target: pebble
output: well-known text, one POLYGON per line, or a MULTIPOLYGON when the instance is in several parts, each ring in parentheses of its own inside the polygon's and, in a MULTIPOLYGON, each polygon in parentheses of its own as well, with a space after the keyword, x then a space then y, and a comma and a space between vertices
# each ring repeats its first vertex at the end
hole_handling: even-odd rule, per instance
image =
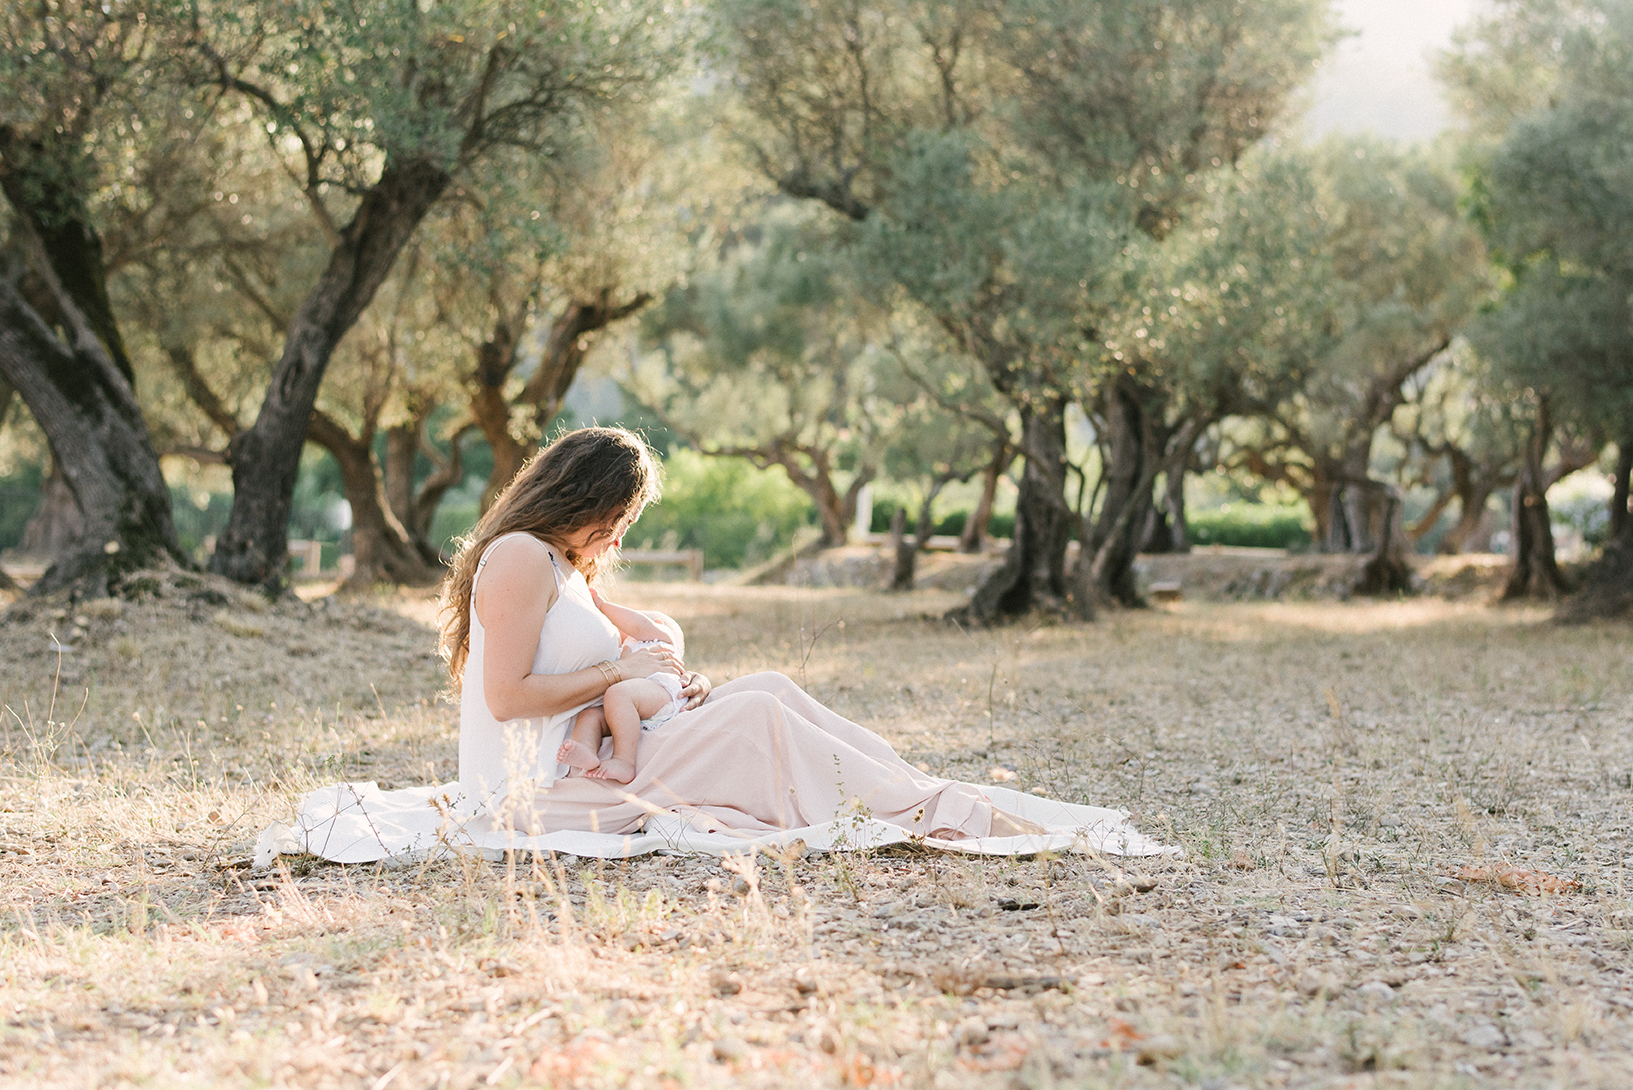
POLYGON ((1325 994, 1331 995, 1336 989, 1336 982, 1334 978, 1315 969, 1310 968, 1301 973, 1296 982, 1297 990, 1305 996, 1313 998, 1325 994))
POLYGON ((1370 981, 1359 986, 1356 990, 1356 995, 1367 1002, 1390 1002, 1394 996, 1394 991, 1389 984, 1381 981, 1370 981))
POLYGON ((1141 1043, 1137 1056, 1138 1063, 1144 1065, 1153 1065, 1163 1060, 1175 1059, 1186 1054, 1186 1045, 1177 1037, 1165 1034, 1158 1034, 1141 1043))
POLYGON ((735 1036, 726 1036, 713 1041, 711 1051, 715 1060, 722 1063, 739 1061, 746 1055, 747 1047, 743 1040, 735 1036))
POLYGON ((990 1033, 985 1019, 975 1016, 971 1016, 960 1021, 955 1030, 955 1037, 958 1042, 966 1047, 974 1047, 987 1042, 990 1038, 990 1033))
POLYGON ((1505 1040, 1504 1034, 1496 1026, 1489 1023, 1485 1023, 1475 1027, 1464 1034, 1461 1038, 1464 1044, 1472 1048, 1488 1050, 1494 1050, 1501 1046, 1505 1040))

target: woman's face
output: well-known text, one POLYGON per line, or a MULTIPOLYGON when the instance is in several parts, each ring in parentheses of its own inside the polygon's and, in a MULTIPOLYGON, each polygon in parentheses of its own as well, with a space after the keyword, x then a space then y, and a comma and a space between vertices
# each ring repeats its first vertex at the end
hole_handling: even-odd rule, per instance
POLYGON ((575 554, 589 560, 594 560, 611 548, 620 546, 623 536, 634 517, 621 516, 609 522, 593 524, 563 538, 563 544, 575 554))

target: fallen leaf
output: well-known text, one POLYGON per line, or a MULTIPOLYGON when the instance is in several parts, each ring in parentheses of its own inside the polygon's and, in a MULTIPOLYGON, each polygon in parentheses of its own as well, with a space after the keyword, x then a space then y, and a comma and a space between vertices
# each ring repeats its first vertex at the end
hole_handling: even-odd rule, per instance
POLYGON ((1516 892, 1538 895, 1545 893, 1566 893, 1580 890, 1581 886, 1578 881, 1561 878, 1539 871, 1520 867, 1510 864, 1499 864, 1490 866, 1464 866, 1454 871, 1452 877, 1467 882, 1480 882, 1491 883, 1516 892))
POLYGON ((1108 1023, 1108 1035, 1103 1043, 1103 1047, 1121 1050, 1130 1048, 1144 1039, 1144 1034, 1140 1033, 1132 1023, 1120 1018, 1111 1018, 1108 1023))

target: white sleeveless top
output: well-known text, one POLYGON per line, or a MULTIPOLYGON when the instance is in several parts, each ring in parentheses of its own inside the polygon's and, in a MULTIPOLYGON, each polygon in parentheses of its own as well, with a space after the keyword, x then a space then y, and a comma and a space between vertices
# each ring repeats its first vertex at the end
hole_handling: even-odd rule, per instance
POLYGON ((514 537, 525 538, 537 547, 555 571, 558 595, 542 624, 531 672, 538 675, 574 672, 619 656, 620 631, 595 607, 583 574, 569 567, 566 576, 548 547, 528 533, 512 533, 496 538, 483 553, 472 583, 468 655, 462 672, 459 756, 459 782, 467 799, 481 808, 496 809, 505 797, 525 786, 535 791, 548 786, 569 771, 554 756, 565 740, 575 716, 593 701, 548 716, 498 721, 488 707, 483 684, 485 633, 475 610, 476 586, 495 545, 514 537))

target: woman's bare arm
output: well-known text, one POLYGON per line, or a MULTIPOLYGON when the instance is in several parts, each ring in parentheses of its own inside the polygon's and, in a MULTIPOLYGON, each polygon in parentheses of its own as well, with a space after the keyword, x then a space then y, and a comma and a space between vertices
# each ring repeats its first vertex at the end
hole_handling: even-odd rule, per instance
MULTIPOLYGON (((540 543, 515 538, 502 543, 493 550, 477 581, 474 593, 476 615, 484 628, 483 685, 490 712, 499 720, 550 716, 585 703, 603 694, 612 679, 595 666, 564 674, 533 674, 532 668, 544 619, 559 594, 549 555, 540 543)), ((622 660, 612 672, 623 677, 642 676, 666 667, 650 650, 622 660), (641 654, 652 660, 634 661, 641 654)))

